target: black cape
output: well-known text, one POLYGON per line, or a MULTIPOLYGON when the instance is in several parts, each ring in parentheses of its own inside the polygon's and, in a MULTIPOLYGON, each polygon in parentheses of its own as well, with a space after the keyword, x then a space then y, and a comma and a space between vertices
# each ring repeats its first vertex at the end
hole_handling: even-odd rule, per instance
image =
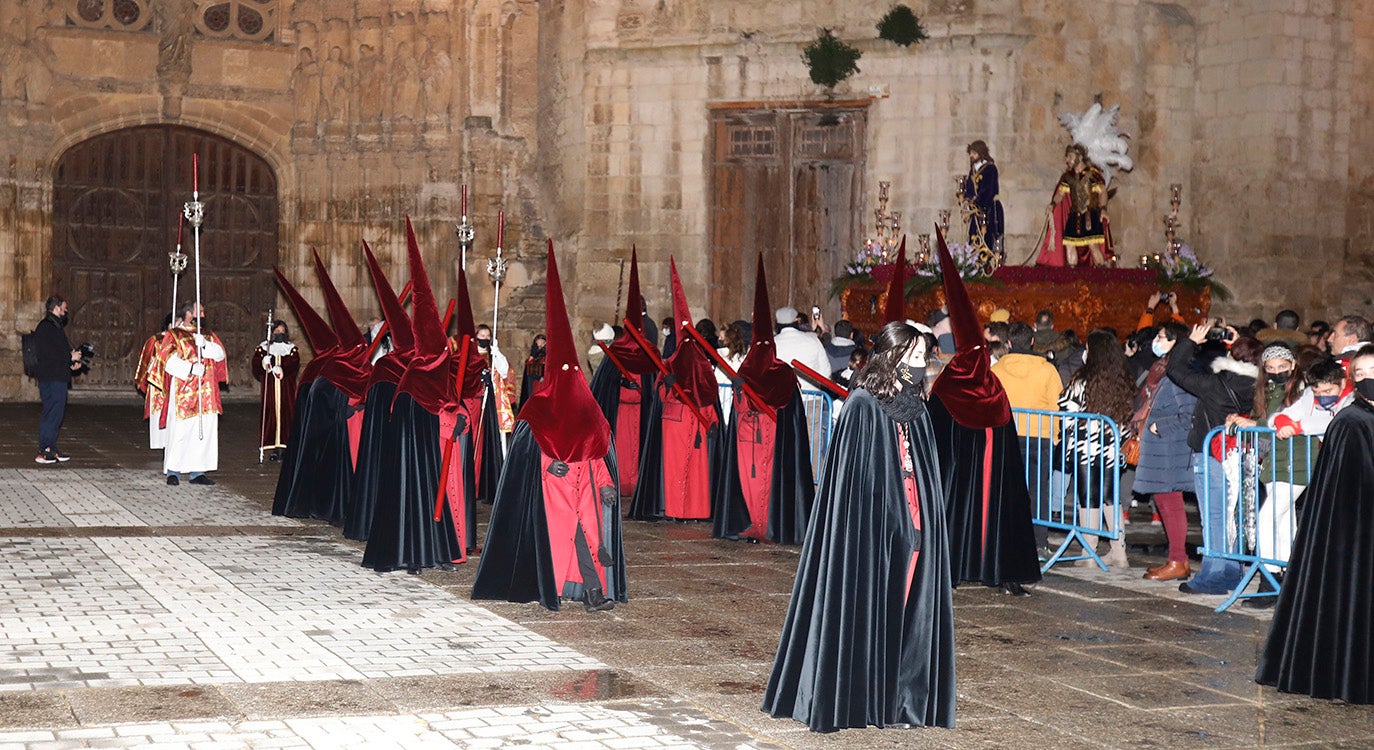
MULTIPOLYGON (((765 537, 768 541, 791 545, 801 544, 805 534, 815 494, 807 419, 800 392, 796 390, 787 406, 778 410, 774 442, 774 459, 768 505, 768 519, 765 537)), ((732 418, 721 439, 720 460, 717 465, 718 478, 713 484, 712 535, 717 538, 734 538, 748 530, 751 524, 739 474, 737 436, 740 420, 732 418)))
POLYGON ((850 727, 899 725, 953 726, 955 707, 955 650, 948 542, 934 436, 924 412, 908 422, 922 528, 914 527, 902 482, 902 464, 896 426, 869 392, 853 390, 843 409, 824 465, 776 658, 762 708, 776 717, 791 716, 818 732, 850 727), (920 551, 908 592, 908 570, 913 552, 920 551))
POLYGON ((950 555, 954 585, 964 581, 979 582, 988 586, 998 586, 1004 583, 1035 583, 1042 579, 1032 523, 1033 513, 1020 444, 1013 421, 991 430, 991 463, 985 468, 989 438, 985 430, 964 427, 956 422, 936 395, 928 403, 941 468, 950 537, 950 555), (984 541, 983 485, 985 469, 989 471, 990 491, 987 501, 986 545, 984 541))
POLYGON ((1256 681, 1283 691, 1361 704, 1374 703, 1374 407, 1357 396, 1353 403, 1340 411, 1329 425, 1305 492, 1298 499, 1300 514, 1288 567, 1281 588, 1268 638, 1259 659, 1256 681))
MULTIPOLYGON (((593 396, 610 426, 613 441, 618 443, 618 418, 620 407, 620 391, 623 384, 627 382, 613 362, 607 357, 599 364, 590 381, 590 388, 593 396)), ((657 377, 651 373, 635 377, 635 381, 640 387, 642 393, 652 393, 657 377)), ((645 401, 643 407, 639 409, 639 434, 641 438, 647 434, 650 414, 649 403, 645 401)), ((626 467, 632 471, 639 467, 626 467)))
MULTIPOLYGON (((534 601, 551 610, 559 610, 560 592, 557 587, 549 545, 549 531, 545 509, 542 479, 542 453, 527 422, 517 421, 504 471, 500 480, 474 582, 472 598, 502 600, 522 603, 534 601)), ((621 602, 628 601, 620 504, 617 496, 613 505, 602 505, 602 546, 610 553, 613 563, 606 568, 606 598, 621 602)), ((612 478, 618 477, 613 444, 604 460, 612 478)))
MULTIPOLYGON (((378 491, 362 565, 380 572, 404 569, 413 572, 426 568, 449 565, 464 556, 463 544, 447 516, 435 523, 433 513, 440 473, 439 418, 421 407, 408 393, 400 393, 396 397, 384 437, 384 448, 379 466, 378 491)), ((446 497, 443 512, 447 515, 450 500, 446 497)))
POLYGON ((309 383, 302 400, 297 400, 298 410, 290 441, 295 447, 289 447, 278 481, 274 502, 273 514, 297 518, 309 517, 324 520, 334 525, 341 525, 345 505, 349 502, 353 475, 353 468, 347 426, 347 420, 352 412, 347 395, 325 378, 317 378, 309 383))
POLYGON ((482 454, 480 472, 477 478, 477 498, 488 505, 493 502, 505 459, 502 444, 502 436, 499 430, 499 420, 496 408, 495 391, 491 385, 490 372, 486 371, 483 376, 486 386, 484 390, 481 414, 482 426, 482 454))
POLYGON ((371 386, 368 392, 359 443, 357 462, 354 470, 349 502, 345 508, 343 516, 343 534, 346 538, 366 542, 369 533, 378 490, 381 457, 388 448, 385 443, 386 429, 391 417, 391 406, 396 390, 396 384, 379 380, 371 386))
MULTIPOLYGON (((647 414, 647 425, 642 424, 639 475, 628 515, 631 520, 660 520, 666 518, 665 492, 663 472, 663 401, 660 387, 653 387, 647 409, 641 407, 647 414)), ((716 483, 721 479, 720 469, 723 447, 723 432, 720 427, 723 421, 718 399, 714 399, 704 410, 715 410, 715 424, 706 432, 708 469, 711 487, 710 498, 717 497, 716 483)))

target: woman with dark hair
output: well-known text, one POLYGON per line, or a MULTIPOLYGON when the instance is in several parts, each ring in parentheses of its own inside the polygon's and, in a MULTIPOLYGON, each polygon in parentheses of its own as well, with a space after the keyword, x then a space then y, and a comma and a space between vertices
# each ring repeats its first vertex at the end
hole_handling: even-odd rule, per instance
MULTIPOLYGON (((742 320, 737 320, 727 326, 722 337, 722 346, 717 347, 717 352, 734 371, 738 371, 749 349, 749 341, 752 334, 752 324, 742 320)), ((732 384, 730 377, 719 368, 713 368, 718 386, 718 393, 723 416, 727 424, 732 416, 733 391, 724 387, 732 384)))
POLYGON ((545 369, 547 337, 541 333, 536 335, 532 341, 526 361, 523 368, 522 381, 517 409, 517 412, 534 392, 540 382, 544 379, 545 369))
POLYGON ((1291 557, 1279 596, 1268 638, 1259 659, 1256 681, 1282 691, 1363 704, 1374 702, 1374 624, 1369 615, 1374 584, 1374 516, 1369 510, 1374 499, 1374 376, 1374 346, 1366 345, 1354 354, 1348 366, 1356 397, 1331 420, 1305 493, 1291 557))
POLYGON ((1151 343, 1152 352, 1158 358, 1146 373, 1145 382, 1140 391, 1139 407, 1131 425, 1132 433, 1140 436, 1140 456, 1133 489, 1136 493, 1152 495, 1168 540, 1167 563, 1148 568, 1143 578, 1158 581, 1178 580, 1190 576, 1191 569, 1186 550, 1187 519, 1183 494, 1194 490, 1194 481, 1190 466, 1191 455, 1187 438, 1197 398, 1184 390, 1166 375, 1167 366, 1178 342, 1188 337, 1188 327, 1172 321, 1160 329, 1151 343))
POLYGON ((719 339, 718 330, 714 322, 708 318, 703 318, 696 323, 694 327, 696 331, 700 334, 713 349, 718 349, 722 346, 719 339))
MULTIPOLYGON (((1235 414, 1242 414, 1252 409, 1263 345, 1254 338, 1238 338, 1233 327, 1219 325, 1231 342, 1229 352, 1195 366, 1193 360, 1214 326, 1210 322, 1194 326, 1188 337, 1177 342, 1166 367, 1168 378, 1199 399, 1193 413, 1188 439, 1200 512, 1205 514, 1206 548, 1223 551, 1226 545, 1225 501, 1221 460, 1222 451, 1203 444, 1208 432, 1235 414)), ((1191 581, 1180 584, 1179 590, 1185 593, 1222 594, 1229 592, 1240 581, 1242 570, 1238 562, 1207 555, 1198 574, 1191 581)))
POLYGON ((821 732, 850 727, 953 726, 955 701, 951 574, 943 492, 931 419, 921 392, 927 353, 925 338, 904 322, 892 322, 879 331, 870 360, 853 376, 853 389, 836 424, 833 442, 824 464, 775 663, 765 694, 764 710, 777 717, 790 716, 821 732))
MULTIPOLYGON (((1114 438, 1100 421, 1081 418, 1064 420, 1061 448, 1066 456, 1077 456, 1076 465, 1069 469, 1075 471, 1080 523, 1091 529, 1105 527, 1112 532, 1117 513, 1116 505, 1107 503, 1118 496, 1117 485, 1121 463, 1119 450, 1114 438)), ((1123 349, 1113 332, 1105 329, 1096 329, 1088 334, 1083 366, 1074 373, 1059 401, 1061 411, 1086 412, 1107 416, 1121 426, 1122 438, 1129 434, 1129 421, 1132 415, 1131 400, 1135 390, 1123 349)), ((1109 552, 1103 561, 1110 567, 1128 567, 1123 530, 1110 544, 1109 552)), ((1095 565, 1096 561, 1090 557, 1076 563, 1083 566, 1095 565)), ((1097 537, 1085 534, 1088 543, 1095 546, 1097 537)))

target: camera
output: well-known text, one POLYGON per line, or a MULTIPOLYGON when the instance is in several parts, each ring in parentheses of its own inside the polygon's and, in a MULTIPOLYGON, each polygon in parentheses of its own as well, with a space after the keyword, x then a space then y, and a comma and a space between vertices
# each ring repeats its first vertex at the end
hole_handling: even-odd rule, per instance
POLYGON ((94 345, 90 342, 84 342, 77 347, 80 358, 77 362, 84 368, 89 369, 97 355, 94 345))
POLYGON ((1230 340, 1230 333, 1226 328, 1218 326, 1214 326, 1207 332, 1206 339, 1209 341, 1217 341, 1224 342, 1230 340))

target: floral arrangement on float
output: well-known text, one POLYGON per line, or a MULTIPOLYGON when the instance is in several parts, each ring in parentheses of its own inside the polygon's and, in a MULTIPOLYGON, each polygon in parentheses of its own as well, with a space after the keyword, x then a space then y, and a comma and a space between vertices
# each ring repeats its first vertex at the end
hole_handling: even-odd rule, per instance
POLYGON ((1210 289, 1212 296, 1222 301, 1230 301, 1233 296, 1229 288, 1214 278, 1214 269, 1202 261, 1188 244, 1182 243, 1170 251, 1152 256, 1142 256, 1142 267, 1155 270, 1159 277, 1159 282, 1162 288, 1182 287, 1197 290, 1210 289))

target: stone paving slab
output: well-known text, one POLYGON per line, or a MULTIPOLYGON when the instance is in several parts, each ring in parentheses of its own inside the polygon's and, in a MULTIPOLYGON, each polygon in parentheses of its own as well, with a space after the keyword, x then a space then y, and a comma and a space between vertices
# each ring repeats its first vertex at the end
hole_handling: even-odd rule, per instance
POLYGON ((358 567, 356 549, 325 540, 264 537, 104 537, 0 539, 0 690, 110 686, 356 679, 466 673, 599 668, 603 664, 402 573, 382 575, 358 567))
POLYGON ((45 468, 30 469, 0 469, 0 528, 88 527, 207 526, 299 526, 297 521, 264 513, 241 496, 221 486, 204 487, 187 483, 172 487, 154 472, 122 469, 83 469, 52 471, 45 468))
POLYGON ((596 705, 553 702, 535 706, 497 707, 406 715, 364 715, 275 720, 223 721, 178 721, 90 726, 68 729, 0 732, 0 750, 63 750, 96 747, 162 748, 309 748, 313 749, 374 748, 500 748, 514 746, 549 750, 730 747, 739 750, 769 750, 782 746, 758 740, 682 701, 651 700, 629 705, 596 705))

